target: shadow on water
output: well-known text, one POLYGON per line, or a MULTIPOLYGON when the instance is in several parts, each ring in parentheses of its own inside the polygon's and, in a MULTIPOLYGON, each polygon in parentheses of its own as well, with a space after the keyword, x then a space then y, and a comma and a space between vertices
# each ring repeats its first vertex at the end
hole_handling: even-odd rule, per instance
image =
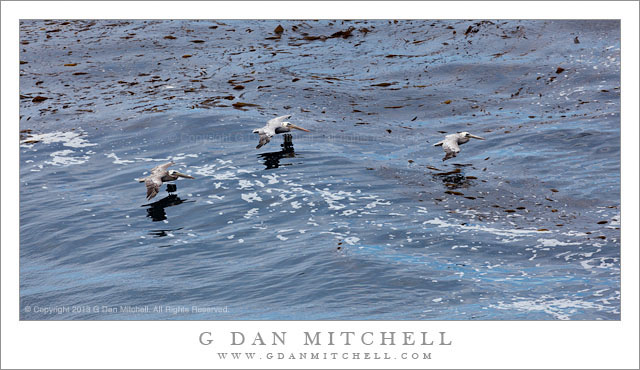
MULTIPOLYGON (((186 199, 182 199, 175 194, 170 194, 164 198, 153 203, 143 205, 140 207, 147 207, 147 217, 150 217, 154 222, 166 220, 167 218, 165 208, 181 204, 187 202, 194 202, 186 199)), ((175 190, 175 188, 167 188, 170 189, 175 190)))
POLYGON ((474 176, 466 176, 462 169, 467 166, 470 166, 470 164, 454 164, 457 168, 451 171, 437 173, 433 174, 433 178, 441 182, 449 189, 468 188, 474 185, 474 180, 478 179, 474 176))
MULTIPOLYGON (((271 152, 260 154, 259 155, 263 160, 266 169, 272 169, 280 167, 280 160, 283 158, 294 158, 295 154, 293 145, 292 140, 292 135, 288 134, 284 134, 284 142, 280 145, 283 150, 276 152, 271 152)), ((285 165, 292 165, 290 164, 282 164, 285 165)))

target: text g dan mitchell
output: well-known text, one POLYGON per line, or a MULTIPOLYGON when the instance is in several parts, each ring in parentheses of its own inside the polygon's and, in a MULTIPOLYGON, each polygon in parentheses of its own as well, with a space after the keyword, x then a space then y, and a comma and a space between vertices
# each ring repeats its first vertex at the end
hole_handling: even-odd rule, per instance
POLYGON ((275 332, 250 332, 231 331, 219 337, 215 331, 204 331, 199 334, 199 343, 206 346, 220 344, 238 346, 285 346, 290 339, 307 346, 331 346, 340 345, 349 346, 353 344, 389 346, 448 346, 452 345, 452 341, 444 331, 438 332, 421 331, 417 332, 409 331, 371 331, 357 332, 353 331, 327 332, 316 331, 299 333, 289 336, 287 331, 275 332))

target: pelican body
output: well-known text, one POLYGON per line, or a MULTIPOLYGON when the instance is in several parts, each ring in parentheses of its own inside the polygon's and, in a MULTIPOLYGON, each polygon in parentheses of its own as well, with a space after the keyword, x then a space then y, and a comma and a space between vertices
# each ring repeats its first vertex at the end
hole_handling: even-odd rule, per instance
POLYGON ((185 178, 194 179, 194 177, 179 172, 174 170, 166 170, 175 162, 167 162, 167 163, 159 165, 153 168, 150 175, 137 181, 144 182, 146 186, 147 190, 147 200, 151 199, 157 195, 163 182, 174 181, 181 177, 185 178))
POLYGON ((269 120, 264 127, 258 129, 254 129, 253 132, 259 134, 259 143, 256 147, 257 150, 269 142, 274 135, 279 134, 287 133, 291 131, 291 129, 295 129, 307 132, 309 132, 309 130, 299 127, 290 123, 284 120, 291 118, 291 115, 285 115, 269 120))
POLYGON ((442 161, 455 157, 460 151, 459 145, 466 143, 472 138, 482 140, 484 140, 484 138, 470 134, 469 132, 462 132, 458 133, 446 135, 444 140, 438 142, 433 146, 442 146, 446 154, 442 161))

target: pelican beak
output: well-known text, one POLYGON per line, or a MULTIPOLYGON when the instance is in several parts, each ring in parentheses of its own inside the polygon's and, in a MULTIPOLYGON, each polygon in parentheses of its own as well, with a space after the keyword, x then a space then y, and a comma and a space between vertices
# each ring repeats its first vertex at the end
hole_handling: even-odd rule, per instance
POLYGON ((296 129, 307 132, 311 132, 309 130, 302 128, 292 124, 291 124, 288 126, 294 129, 296 129))
POLYGON ((179 177, 187 178, 191 179, 195 179, 195 178, 189 175, 184 174, 182 173, 176 172, 175 175, 179 177))
POLYGON ((468 136, 472 138, 478 139, 481 140, 485 140, 484 138, 470 134, 468 136))

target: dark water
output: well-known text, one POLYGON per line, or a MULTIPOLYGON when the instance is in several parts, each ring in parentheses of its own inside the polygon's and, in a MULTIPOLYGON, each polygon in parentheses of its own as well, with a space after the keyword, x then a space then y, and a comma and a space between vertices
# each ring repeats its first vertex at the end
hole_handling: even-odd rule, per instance
POLYGON ((611 320, 620 318, 620 34, 618 21, 108 21, 23 21, 20 27, 20 130, 20 286, 21 318, 31 320, 68 319, 268 319, 611 320), (174 168, 197 178, 177 181, 177 192, 171 195, 164 191, 147 203, 144 186, 134 180, 168 159, 176 162, 174 168), (253 129, 282 114, 294 114, 290 121, 313 132, 294 132, 292 146, 283 147, 281 134, 260 150, 253 129), (458 157, 442 163, 443 151, 431 145, 457 130, 486 137, 466 143, 458 157), (285 31, 279 36, 273 30, 280 24, 285 31))

